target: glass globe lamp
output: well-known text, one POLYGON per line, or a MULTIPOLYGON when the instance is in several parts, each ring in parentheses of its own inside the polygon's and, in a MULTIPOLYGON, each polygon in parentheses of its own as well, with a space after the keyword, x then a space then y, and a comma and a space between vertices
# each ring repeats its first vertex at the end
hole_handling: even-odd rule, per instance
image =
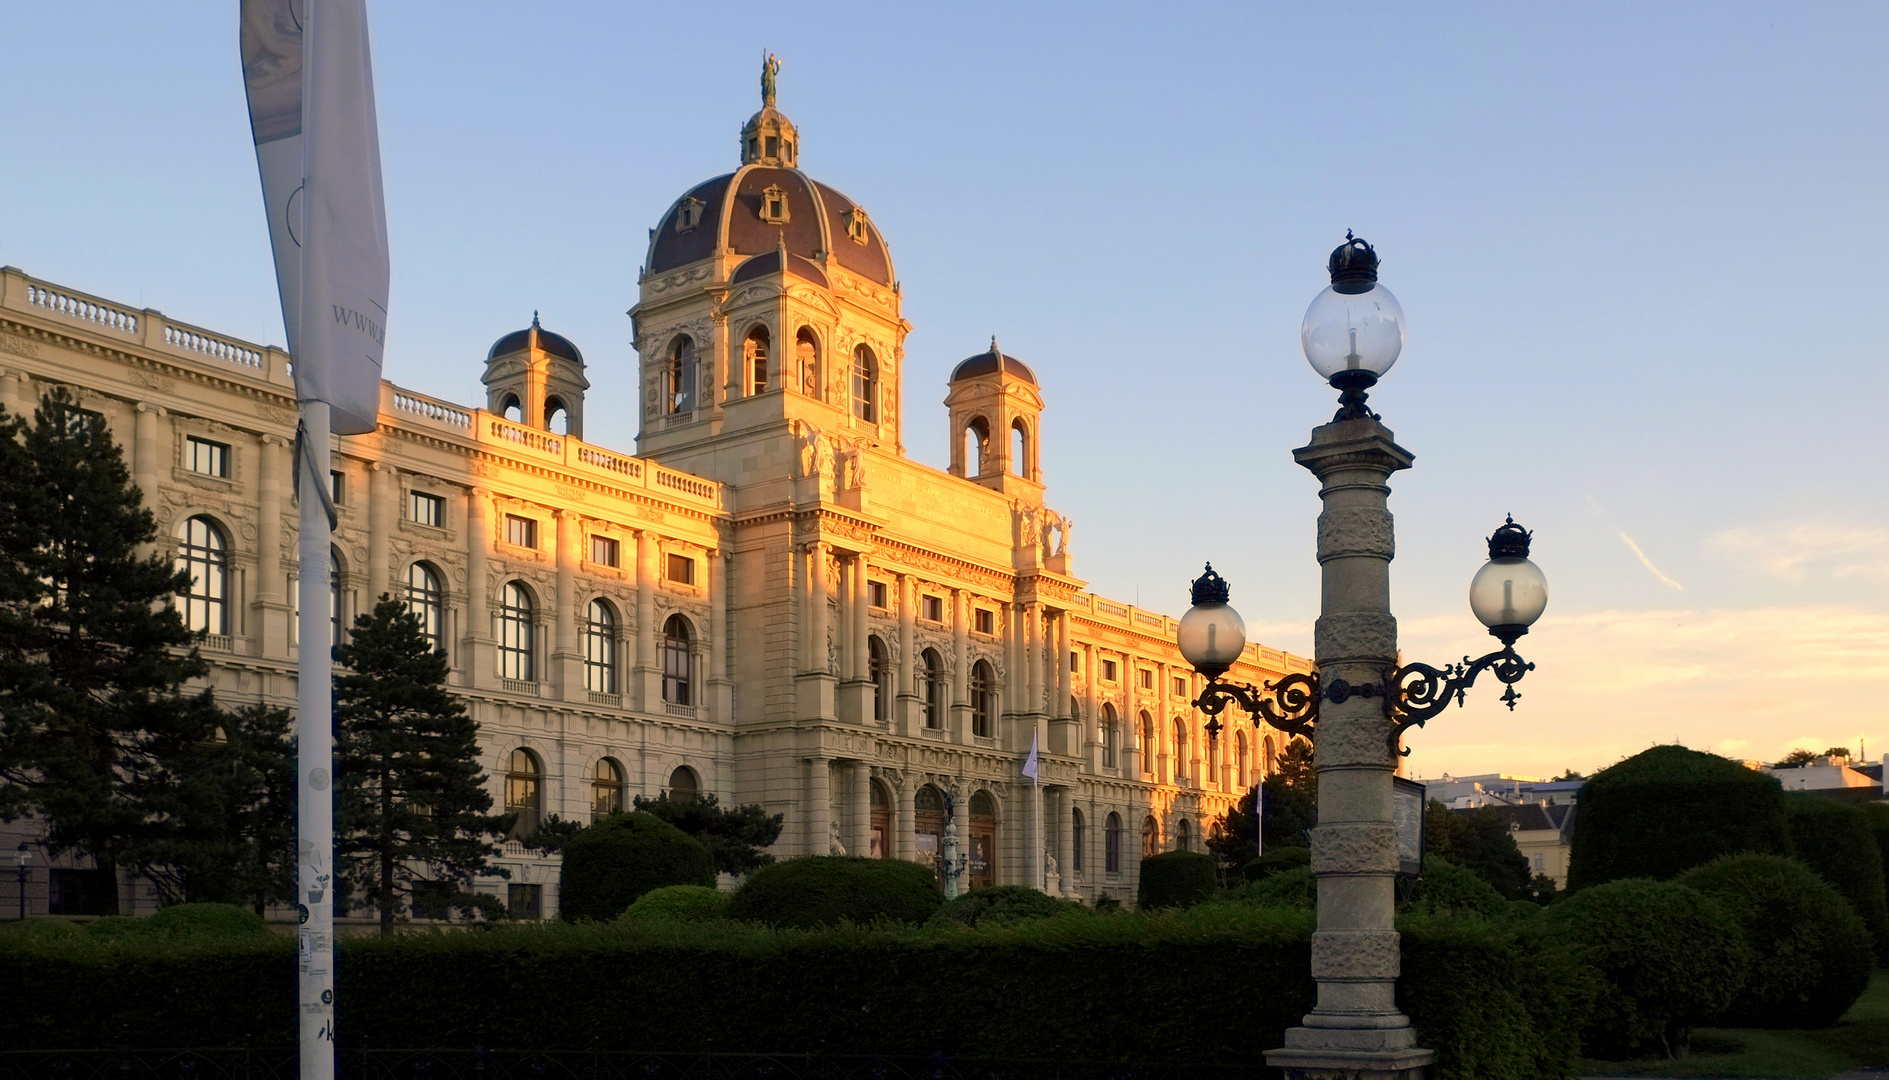
POLYGON ((1363 408, 1364 392, 1396 363, 1405 341, 1404 314, 1395 296, 1377 280, 1378 259, 1371 245, 1348 234, 1346 242, 1334 251, 1328 263, 1332 284, 1319 293, 1305 313, 1301 328, 1301 345, 1310 364, 1319 375, 1345 394, 1341 399, 1348 408, 1339 418, 1350 419, 1368 415, 1363 408))
POLYGON ((1548 598, 1547 582, 1541 570, 1528 558, 1531 533, 1514 523, 1512 517, 1489 538, 1490 559, 1473 577, 1469 591, 1470 606, 1476 618, 1506 645, 1512 645, 1543 614, 1548 598))
POLYGON ((1211 680, 1226 672, 1241 655, 1246 641, 1245 629, 1242 617, 1229 605, 1230 587, 1208 564, 1204 574, 1192 583, 1192 606, 1178 622, 1177 644, 1185 659, 1200 673, 1211 680))

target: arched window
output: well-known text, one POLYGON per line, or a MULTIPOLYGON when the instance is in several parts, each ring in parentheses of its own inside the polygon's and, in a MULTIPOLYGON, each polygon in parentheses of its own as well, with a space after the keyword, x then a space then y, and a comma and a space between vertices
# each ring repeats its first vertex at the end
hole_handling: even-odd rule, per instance
POLYGON ((700 781, 694 770, 687 766, 678 766, 669 776, 668 793, 672 800, 694 800, 700 795, 700 781))
POLYGON ((1175 849, 1181 851, 1192 851, 1192 827, 1190 821, 1184 817, 1177 820, 1175 832, 1175 849))
POLYGON ((980 790, 973 794, 969 803, 969 835, 965 839, 967 846, 967 876, 972 887, 987 887, 995 883, 995 801, 988 792, 980 790))
POLYGON ((1016 475, 1028 477, 1029 473, 1028 463, 1029 437, 1027 426, 1022 419, 1018 418, 1012 423, 1012 434, 1011 469, 1016 475))
POLYGON ((678 705, 693 705, 692 684, 691 630, 687 618, 675 613, 665 622, 663 630, 663 701, 678 705))
POLYGON ((1151 815, 1144 818, 1142 829, 1142 857, 1147 858, 1159 853, 1159 830, 1158 821, 1151 815))
POLYGON ((1202 779, 1202 786, 1217 786, 1221 781, 1221 745, 1216 738, 1209 738, 1207 742, 1208 755, 1209 759, 1207 776, 1202 779))
POLYGON ((1140 748, 1141 752, 1140 771, 1144 774, 1152 776, 1155 768, 1155 759, 1157 751, 1154 723, 1149 713, 1142 711, 1140 715, 1140 748))
POLYGON ((997 692, 994 672, 988 662, 979 659, 973 666, 970 685, 973 711, 972 719, 973 735, 980 737, 992 737, 997 709, 997 692))
POLYGON ((1110 812, 1105 821, 1104 851, 1105 861, 1105 874, 1113 876, 1121 873, 1122 839, 1123 830, 1121 817, 1118 813, 1110 812))
POLYGON ((537 759, 529 750, 518 748, 511 752, 506 779, 505 796, 505 813, 517 815, 512 835, 520 838, 536 830, 540 820, 542 804, 541 784, 542 770, 537 759))
POLYGON ((1276 751, 1272 736, 1266 736, 1263 741, 1261 767, 1263 772, 1270 773, 1274 768, 1276 751))
POLYGON ((416 562, 409 566, 406 576, 406 603, 410 612, 418 619, 430 646, 436 651, 445 651, 444 609, 444 592, 440 574, 427 564, 416 562))
POLYGON ((1246 734, 1243 731, 1236 733, 1235 746, 1236 758, 1235 762, 1236 774, 1234 784, 1234 790, 1243 790, 1251 784, 1249 769, 1248 744, 1246 734))
POLYGON ((914 846, 917 861, 929 865, 937 872, 943 852, 943 839, 946 821, 944 800, 938 789, 928 784, 919 788, 914 795, 914 846))
POLYGON ((870 780, 869 785, 869 826, 870 836, 869 857, 878 859, 891 857, 891 846, 888 842, 890 834, 890 803, 884 787, 878 780, 870 780))
POLYGON ((876 423, 876 394, 878 383, 878 363, 871 349, 862 343, 854 350, 852 378, 852 405, 855 416, 866 423, 876 423))
POLYGON ((678 337, 672 345, 666 362, 664 394, 667 413, 673 415, 689 412, 694 408, 695 380, 695 348, 692 339, 687 334, 678 337))
POLYGON ((185 520, 177 530, 178 549, 175 561, 176 571, 191 574, 191 584, 182 597, 184 622, 190 630, 222 635, 228 633, 226 541, 222 532, 208 517, 196 516, 185 520))
POLYGON ((1172 739, 1171 750, 1173 762, 1173 779, 1178 784, 1186 782, 1187 749, 1187 733, 1185 724, 1181 718, 1177 717, 1172 720, 1172 739))
POLYGON ((923 692, 925 728, 938 730, 943 728, 947 710, 946 701, 946 678, 942 660, 938 652, 933 649, 927 649, 922 653, 924 685, 923 692))
POLYGON ((1104 702, 1102 712, 1102 726, 1100 734, 1102 755, 1102 765, 1106 768, 1118 768, 1118 717, 1112 704, 1104 702))
POLYGON ((508 395, 500 409, 500 414, 507 420, 521 424, 523 420, 522 406, 519 398, 515 395, 508 395))
POLYGON ((1080 876, 1085 870, 1084 852, 1086 837, 1086 822, 1080 809, 1072 809, 1072 848, 1069 854, 1071 872, 1080 876))
POLYGON ((748 335, 744 345, 744 365, 748 375, 748 393, 755 396, 769 390, 768 371, 768 360, 770 335, 766 327, 756 327, 748 335))
POLYGON ((558 434, 567 434, 569 426, 569 411, 560 398, 548 397, 544 405, 544 424, 546 429, 558 434))
POLYGON ((964 462, 969 478, 985 475, 988 458, 990 433, 988 423, 981 417, 975 417, 967 424, 964 434, 964 462))
POLYGON ((607 694, 618 693, 617 667, 615 659, 616 617, 613 607, 605 600, 594 599, 587 605, 584 640, 586 686, 589 691, 607 694))
POLYGON ((520 582, 507 582, 501 590, 499 613, 499 636, 497 652, 500 678, 523 681, 535 680, 535 651, 532 598, 520 582))
POLYGON ((591 813, 593 822, 623 809, 624 774, 621 765, 611 758, 604 757, 598 760, 594 768, 591 786, 591 813))
POLYGON ((808 397, 822 398, 819 373, 819 348, 816 336, 811 328, 803 326, 796 332, 796 366, 799 372, 802 391, 808 397))
POLYGON ((874 690, 873 716, 875 720, 882 722, 889 719, 893 694, 891 660, 886 646, 878 636, 868 636, 868 646, 870 675, 874 690))

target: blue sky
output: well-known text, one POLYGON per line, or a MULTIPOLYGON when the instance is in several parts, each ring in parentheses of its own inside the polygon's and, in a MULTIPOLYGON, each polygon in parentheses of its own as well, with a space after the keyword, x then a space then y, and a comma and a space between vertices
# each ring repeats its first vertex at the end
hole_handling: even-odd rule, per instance
MULTIPOLYGON (((1179 612, 1188 580, 1208 558, 1233 581, 1235 603, 1267 643, 1306 653, 1317 605, 1314 483, 1288 455, 1335 406, 1297 350, 1296 327, 1347 227, 1376 243, 1411 326, 1405 354, 1371 398, 1418 464, 1393 482, 1400 545, 1392 582, 1408 657, 1440 663, 1489 644, 1463 599, 1486 536, 1508 511, 1532 529, 1554 599, 1523 651, 1538 664, 1513 715, 1484 694, 1411 736, 1416 773, 1593 769, 1659 740, 1772 759, 1799 745, 1889 748, 1889 520, 1880 465, 1889 342, 1889 252, 1887 7, 1880 5, 715 5, 380 3, 371 6, 394 270, 386 370, 403 386, 472 402, 486 347, 533 312, 583 347, 592 369, 591 439, 634 447, 628 319, 647 230, 686 186, 733 167, 764 48, 782 56, 780 105, 802 128, 804 168, 861 201, 890 238, 909 318, 906 446, 916 459, 944 463, 944 376, 992 336, 1036 367, 1046 390, 1043 460, 1051 505, 1077 519, 1076 569, 1101 593, 1179 612)), ((235 5, 111 2, 0 6, 12 95, 0 118, 0 264, 253 340, 283 340, 235 51, 235 5)))

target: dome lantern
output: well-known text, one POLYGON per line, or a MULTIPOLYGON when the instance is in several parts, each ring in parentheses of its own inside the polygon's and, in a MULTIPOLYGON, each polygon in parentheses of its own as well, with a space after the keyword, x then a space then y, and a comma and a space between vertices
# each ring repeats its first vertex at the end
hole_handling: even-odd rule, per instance
POLYGON ((776 95, 776 78, 781 67, 777 57, 770 54, 764 59, 761 78, 763 107, 744 126, 741 133, 741 164, 792 168, 797 165, 798 139, 797 130, 791 121, 775 107, 776 95))

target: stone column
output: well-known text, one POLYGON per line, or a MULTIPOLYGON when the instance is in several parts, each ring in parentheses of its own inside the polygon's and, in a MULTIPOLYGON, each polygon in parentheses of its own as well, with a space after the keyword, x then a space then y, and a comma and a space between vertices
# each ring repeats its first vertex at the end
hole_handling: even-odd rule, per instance
POLYGON ((1098 651, 1092 645, 1084 644, 1081 649, 1083 658, 1082 663, 1085 679, 1084 722, 1081 727, 1083 742, 1082 754, 1090 772, 1099 771, 1102 763, 1100 744, 1106 736, 1102 727, 1103 718, 1098 693, 1099 673, 1098 664, 1099 660, 1098 651))
MULTIPOLYGON (((23 409, 22 404, 24 397, 24 375, 18 372, 0 370, 0 406, 6 410, 7 415, 21 417, 30 423, 32 419, 31 412, 23 409)), ((147 406, 139 405, 141 411, 147 406)))
POLYGON ((866 553, 855 554, 851 561, 851 574, 850 613, 852 622, 851 637, 853 653, 852 678, 856 680, 871 680, 870 653, 868 641, 870 597, 868 562, 866 553))
POLYGON ((1389 563, 1393 555, 1393 527, 1387 504, 1389 474, 1409 466, 1412 458, 1375 419, 1334 422, 1315 429, 1310 444, 1293 452, 1296 461, 1319 477, 1324 509, 1318 521, 1317 546, 1322 572, 1322 609, 1315 631, 1315 654, 1321 688, 1339 681, 1379 687, 1378 695, 1321 701, 1316 757, 1319 792, 1318 819, 1311 840, 1318 895, 1318 922, 1312 945, 1312 973, 1317 982, 1317 1005, 1285 1038, 1286 1046, 1265 1056, 1289 1078, 1412 1076, 1435 1060, 1432 1052, 1417 1048, 1415 1032, 1393 998, 1399 969, 1399 939, 1394 927, 1394 877, 1397 865, 1391 779, 1395 766, 1382 694, 1385 677, 1397 664, 1396 624, 1389 610, 1389 563))
POLYGON ((553 637, 555 642, 551 667, 563 698, 570 700, 587 693, 584 675, 584 657, 577 645, 577 621, 585 615, 576 605, 575 567, 581 556, 579 547, 583 530, 579 516, 573 511, 560 509, 555 511, 556 539, 556 595, 553 602, 546 605, 548 615, 555 623, 553 637))
POLYGON ((914 804, 915 790, 902 790, 895 787, 892 791, 893 809, 891 826, 893 830, 892 851, 897 858, 910 861, 915 858, 915 809, 914 804))
POLYGON ((283 472, 283 460, 287 444, 277 435, 262 435, 258 444, 258 515, 257 566, 258 585, 252 626, 258 655, 283 660, 289 659, 289 621, 291 609, 285 597, 285 579, 281 564, 283 472))
POLYGON ((797 707, 801 718, 836 718, 838 701, 837 684, 829 643, 829 616, 827 602, 831 591, 827 564, 828 544, 816 541, 806 545, 805 557, 808 563, 806 603, 807 607, 807 630, 800 661, 801 673, 797 680, 797 707))
POLYGON ((723 548, 708 552, 709 574, 709 629, 707 685, 712 718, 725 721, 732 721, 733 684, 728 675, 726 658, 727 614, 730 601, 727 582, 729 561, 733 554, 723 548))
POLYGON ((656 659, 657 632, 654 600, 657 585, 657 536, 649 530, 637 530, 635 534, 636 556, 636 645, 632 681, 635 688, 634 701, 636 707, 646 712, 659 711, 661 707, 661 672, 656 659))
POLYGON ((849 855, 870 856, 870 765, 865 760, 856 760, 848 763, 850 786, 849 828, 846 843, 849 855))
POLYGON ((916 691, 915 669, 919 662, 915 633, 916 605, 912 575, 902 573, 897 575, 895 587, 899 616, 899 637, 898 658, 895 664, 897 697, 893 715, 895 719, 894 731, 905 736, 915 735, 923 726, 923 701, 916 691))
POLYGON ((1059 787, 1056 791, 1055 851, 1061 876, 1060 885, 1062 895, 1069 896, 1076 894, 1074 863, 1075 842, 1074 838, 1073 817, 1076 789, 1072 787, 1059 787))
POLYGON ((954 661, 950 725, 959 743, 968 745, 974 740, 971 731, 971 706, 969 700, 970 659, 968 645, 967 604, 964 592, 961 588, 952 588, 951 594, 954 661))
POLYGON ((474 488, 468 493, 466 538, 468 555, 466 591, 467 597, 467 613, 461 661, 466 684, 472 686, 489 685, 496 676, 495 664, 496 658, 489 605, 488 554, 491 544, 490 493, 482 488, 474 488))
POLYGON ((810 586, 810 639, 805 668, 824 674, 831 672, 832 651, 829 639, 829 621, 828 600, 830 593, 828 570, 828 546, 824 543, 817 542, 809 546, 808 555, 811 561, 810 586))
MULTIPOLYGON (((162 407, 141 402, 136 408, 134 427, 135 446, 134 451, 135 480, 141 491, 145 508, 156 511, 160 505, 159 490, 163 473, 160 425, 160 421, 166 414, 162 407)), ((0 382, 19 386, 18 378, 9 376, 0 382)), ((168 523, 159 521, 160 533, 167 529, 168 523)), ((29 423, 32 418, 30 409, 25 415, 29 423)), ((15 406, 9 403, 8 407, 11 412, 15 406)), ((16 400, 21 395, 15 390, 16 400)))
POLYGON ((806 759, 807 774, 806 831, 804 839, 807 854, 825 855, 829 853, 831 814, 829 759, 817 756, 806 759))
POLYGON ((370 611, 384 593, 391 594, 390 573, 390 542, 397 525, 397 511, 398 475, 393 466, 383 463, 374 463, 369 466, 369 537, 368 586, 362 605, 370 611))
MULTIPOLYGON (((1121 744, 1123 777, 1132 780, 1141 780, 1144 752, 1151 755, 1154 748, 1141 746, 1141 731, 1140 714, 1132 684, 1133 674, 1127 653, 1118 654, 1122 708, 1120 719, 1124 726, 1121 744)), ((1134 823, 1137 838, 1140 823, 1138 819, 1134 823)), ((1154 761, 1150 755, 1147 760, 1154 761)))

